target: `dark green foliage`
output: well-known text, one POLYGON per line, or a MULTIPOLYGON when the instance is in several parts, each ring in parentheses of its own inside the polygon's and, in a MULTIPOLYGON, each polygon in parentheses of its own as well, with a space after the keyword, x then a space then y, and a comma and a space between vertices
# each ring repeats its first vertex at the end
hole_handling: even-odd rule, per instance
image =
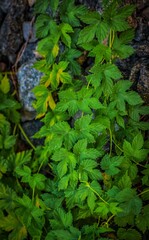
POLYGON ((35 11, 37 15, 36 28, 39 41, 37 50, 43 58, 35 63, 35 67, 44 73, 40 85, 33 90, 36 97, 34 106, 37 111, 37 118, 41 118, 43 125, 39 131, 35 134, 35 138, 45 138, 44 145, 28 150, 20 152, 15 152, 16 142, 16 128, 19 124, 18 103, 10 96, 8 80, 5 76, 1 76, 0 93, 0 149, 0 235, 3 239, 18 240, 27 239, 40 240, 59 240, 118 239, 123 240, 142 239, 142 235, 149 229, 149 208, 148 204, 149 196, 149 169, 148 160, 149 144, 145 134, 149 127, 149 123, 141 121, 142 115, 148 114, 149 108, 143 105, 142 99, 136 92, 131 90, 131 84, 129 80, 124 80, 121 72, 115 64, 117 58, 127 58, 134 52, 130 45, 134 32, 128 24, 127 17, 131 15, 134 9, 132 5, 121 6, 122 1, 103 1, 103 13, 91 11, 80 5, 76 6, 74 0, 55 1, 51 0, 36 0, 35 11), (84 69, 88 60, 93 62, 84 69), (15 118, 10 118, 12 111, 15 118), (13 132, 11 128, 16 124, 13 132))

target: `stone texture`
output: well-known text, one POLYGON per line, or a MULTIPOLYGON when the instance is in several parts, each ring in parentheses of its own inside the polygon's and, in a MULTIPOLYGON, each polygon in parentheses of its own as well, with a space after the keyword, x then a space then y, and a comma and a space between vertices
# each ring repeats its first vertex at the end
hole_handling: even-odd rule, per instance
POLYGON ((30 24, 32 23, 28 21, 24 21, 26 22, 23 22, 23 34, 24 40, 29 42, 32 43, 36 42, 37 40, 35 31, 35 27, 30 24))
POLYGON ((0 61, 4 58, 8 59, 9 63, 14 63, 15 61, 17 52, 23 42, 22 26, 24 19, 25 13, 26 7, 27 9, 27 4, 26 0, 3 0, 5 1, 0 0, 1 9, 5 14, 5 16, 1 24, 0 29, 0 61))
MULTIPOLYGON (((44 138, 40 139, 36 139, 33 137, 35 133, 39 131, 39 130, 43 125, 43 123, 38 120, 34 120, 30 121, 27 121, 23 123, 22 122, 22 126, 26 134, 30 140, 35 146, 42 145, 44 142, 44 138)), ((24 142, 26 142, 26 141, 22 135, 21 137, 24 142)))
POLYGON ((36 61, 36 57, 34 53, 36 49, 37 43, 29 43, 26 47, 20 59, 19 60, 19 66, 20 66, 25 63, 27 63, 31 61, 34 61, 32 62, 36 61))
POLYGON ((19 69, 17 74, 18 80, 19 93, 19 97, 23 107, 24 111, 26 111, 30 112, 35 113, 35 111, 33 107, 32 108, 32 103, 35 99, 33 92, 32 94, 32 89, 39 84, 41 76, 43 75, 42 73, 33 68, 33 62, 29 62, 27 63, 22 65, 19 69))

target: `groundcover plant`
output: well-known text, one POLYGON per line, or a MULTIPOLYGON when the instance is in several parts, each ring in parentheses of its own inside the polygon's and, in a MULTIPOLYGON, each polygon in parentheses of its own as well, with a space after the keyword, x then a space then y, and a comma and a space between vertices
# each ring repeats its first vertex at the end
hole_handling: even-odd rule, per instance
POLYGON ((132 84, 129 80, 124 79, 116 64, 117 59, 124 59, 130 56, 134 51, 130 44, 135 32, 129 24, 128 18, 133 12, 135 7, 131 5, 123 6, 122 1, 102 1, 103 6, 101 11, 88 10, 84 5, 76 5, 74 0, 37 0, 35 6, 37 36, 39 40, 37 50, 41 59, 35 63, 34 67, 44 73, 40 85, 33 90, 36 97, 34 104, 39 119, 44 123, 41 129, 35 134, 34 138, 44 138, 44 144, 36 147, 31 144, 20 125, 20 117, 18 112, 20 105, 9 92, 10 86, 7 75, 0 74, 0 195, 0 239, 19 240, 27 239, 40 240, 89 240, 106 240, 110 239, 127 240, 140 240, 149 228, 149 171, 148 156, 149 142, 147 138, 148 123, 143 120, 145 115, 149 113, 149 108, 143 104, 141 97, 131 88, 132 84), (30 144, 30 148, 20 152, 17 146, 20 130, 30 144))

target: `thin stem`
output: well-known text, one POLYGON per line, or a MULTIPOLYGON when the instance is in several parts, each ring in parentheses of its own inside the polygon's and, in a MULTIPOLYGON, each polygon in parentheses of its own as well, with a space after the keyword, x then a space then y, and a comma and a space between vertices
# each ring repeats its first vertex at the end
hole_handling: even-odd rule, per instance
POLYGON ((35 189, 36 188, 33 188, 32 197, 32 203, 34 201, 35 189))
POLYGON ((136 162, 136 161, 132 159, 132 160, 135 164, 144 168, 147 168, 145 166, 141 164, 136 162))
POLYGON ((112 45, 111 46, 112 39, 111 41, 112 37, 112 30, 110 29, 109 42, 109 44, 110 50, 112 45))
POLYGON ((15 124, 13 131, 13 135, 15 135, 16 134, 17 124, 15 124))
POLYGON ((113 215, 109 217, 106 223, 107 225, 115 215, 113 215))
POLYGON ((149 192, 149 189, 148 189, 144 191, 137 195, 139 196, 144 194, 148 192, 149 192))
POLYGON ((122 152, 123 152, 123 149, 113 140, 112 140, 116 147, 122 152))
POLYGON ((114 30, 113 29, 112 34, 111 45, 111 49, 112 48, 115 36, 114 30))
POLYGON ((105 61, 105 59, 104 57, 100 63, 100 65, 104 63, 103 62, 105 61))
POLYGON ((28 137, 20 124, 18 124, 18 126, 21 132, 25 139, 31 147, 35 150, 36 150, 35 146, 34 146, 28 137))
POLYGON ((85 181, 80 181, 83 183, 85 183, 88 188, 98 196, 100 200, 104 202, 105 204, 109 205, 109 203, 104 200, 98 193, 98 192, 91 187, 89 183, 85 181))
POLYGON ((113 142, 112 136, 112 132, 110 128, 109 127, 110 139, 110 157, 112 153, 112 140, 113 142))
POLYGON ((115 35, 114 30, 112 30, 110 29, 109 43, 110 49, 111 49, 114 41, 115 35))
POLYGON ((91 82, 91 79, 88 83, 86 88, 88 89, 91 82))

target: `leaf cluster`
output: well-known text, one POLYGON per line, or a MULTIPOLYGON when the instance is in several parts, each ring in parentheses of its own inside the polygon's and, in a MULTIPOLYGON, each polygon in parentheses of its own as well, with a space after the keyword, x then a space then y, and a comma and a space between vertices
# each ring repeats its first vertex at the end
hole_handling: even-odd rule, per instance
MULTIPOLYGON (((148 107, 143 105, 142 99, 136 92, 132 91, 130 81, 124 79, 115 62, 117 58, 126 58, 133 53, 132 47, 128 45, 133 37, 133 32, 128 23, 127 18, 132 14, 134 7, 130 5, 124 6, 115 0, 109 1, 103 1, 103 13, 92 11, 81 5, 76 5, 74 0, 47 0, 43 1, 37 0, 35 6, 35 11, 37 15, 36 29, 39 40, 37 50, 42 57, 34 66, 44 74, 39 85, 33 91, 37 99, 33 105, 37 112, 37 116, 43 123, 41 129, 35 134, 34 138, 45 138, 44 144, 33 149, 20 152, 15 151, 16 134, 12 129, 9 116, 11 111, 16 112, 18 105, 12 98, 7 96, 10 87, 6 76, 1 77, 0 92, 0 111, 0 149, 1 153, 0 160, 0 235, 5 239, 15 240, 30 239, 38 240, 42 239, 51 240, 74 239, 78 240, 99 239, 142 239, 142 235, 149 229, 148 217, 149 213, 149 166, 148 161, 149 143, 146 137, 146 132, 149 128, 149 123, 141 121, 143 116, 149 113, 148 107), (81 64, 80 56, 93 62, 85 72, 81 64)), ((13 119, 13 123, 18 124, 19 119, 13 119)))

